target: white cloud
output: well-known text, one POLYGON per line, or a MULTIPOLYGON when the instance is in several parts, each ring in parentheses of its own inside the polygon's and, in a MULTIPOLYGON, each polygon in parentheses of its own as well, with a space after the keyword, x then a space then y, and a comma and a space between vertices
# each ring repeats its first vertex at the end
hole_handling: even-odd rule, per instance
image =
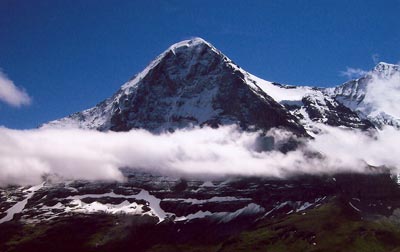
POLYGON ((377 74, 371 74, 372 81, 368 84, 365 97, 359 109, 369 116, 376 117, 384 113, 392 116, 395 118, 400 118, 400 72, 396 72, 389 76, 384 76, 382 77, 377 74))
MULTIPOLYGON (((361 132, 321 126, 324 132, 312 140, 297 139, 304 143, 296 150, 284 154, 278 151, 258 152, 257 147, 260 143, 259 132, 243 132, 232 126, 227 126, 217 129, 208 128, 185 130, 179 130, 174 133, 155 135, 143 130, 136 130, 118 133, 112 132, 105 133, 94 131, 72 129, 66 130, 55 129, 15 130, 0 127, 0 185, 13 184, 35 184, 41 181, 43 175, 50 174, 66 179, 111 180, 124 180, 119 168, 126 167, 143 169, 152 172, 160 172, 168 175, 209 176, 244 175, 284 177, 295 173, 328 173, 340 171, 353 171, 364 172, 368 170, 366 164, 394 166, 400 163, 400 149, 394 144, 400 142, 400 132, 393 129, 386 129, 371 137, 361 132), (317 157, 309 153, 322 152, 323 157, 317 157)), ((274 128, 268 135, 276 136, 279 143, 292 136, 274 128)))
POLYGON ((340 72, 341 76, 344 76, 350 79, 358 78, 367 74, 369 72, 358 68, 355 68, 347 67, 346 71, 344 71, 340 72))
POLYGON ((324 132, 308 143, 309 148, 319 152, 325 155, 327 163, 325 165, 326 167, 346 169, 362 172, 365 171, 366 164, 373 166, 383 166, 394 169, 394 173, 399 171, 400 157, 400 150, 397 146, 400 139, 400 131, 392 127, 388 127, 384 128, 380 131, 372 132, 365 132, 358 130, 353 130, 334 127, 330 127, 325 125, 318 125, 324 132))
POLYGON ((374 63, 377 64, 380 62, 380 55, 376 53, 371 56, 371 57, 374 63))
POLYGON ((21 89, 16 86, 15 85, 12 80, 8 79, 8 78, 0 69, 0 101, 2 101, 10 105, 15 107, 19 107, 23 105, 28 105, 31 103, 31 99, 25 90, 21 89))

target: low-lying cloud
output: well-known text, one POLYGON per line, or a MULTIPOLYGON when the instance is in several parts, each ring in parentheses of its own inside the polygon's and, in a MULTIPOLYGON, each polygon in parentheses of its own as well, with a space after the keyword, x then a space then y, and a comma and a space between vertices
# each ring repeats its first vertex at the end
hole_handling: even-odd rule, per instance
POLYGON ((18 107, 25 105, 29 105, 31 103, 31 99, 25 90, 22 89, 17 87, 13 82, 13 81, 8 78, 0 69, 0 101, 4 102, 9 105, 11 106, 18 107))
MULTIPOLYGON (((103 132, 73 129, 51 129, 13 130, 0 127, 0 185, 16 184, 23 185, 40 183, 45 175, 53 175, 65 179, 112 180, 122 181, 121 167, 137 168, 152 172, 181 176, 227 176, 231 175, 283 177, 295 174, 313 174, 349 171, 364 172, 368 171, 368 165, 395 167, 400 163, 400 149, 395 145, 400 139, 399 131, 389 128, 368 135, 362 132, 329 127, 321 125, 322 133, 314 139, 296 139, 301 143, 298 148, 285 154, 277 150, 260 152, 258 147, 264 138, 257 132, 244 132, 233 126, 225 126, 218 129, 202 128, 179 130, 175 132, 155 135, 144 130, 133 130, 129 132, 103 132), (315 155, 318 151, 321 155, 315 155)), ((278 141, 283 142, 288 138, 293 138, 291 134, 275 128, 266 135, 273 136, 278 141)))

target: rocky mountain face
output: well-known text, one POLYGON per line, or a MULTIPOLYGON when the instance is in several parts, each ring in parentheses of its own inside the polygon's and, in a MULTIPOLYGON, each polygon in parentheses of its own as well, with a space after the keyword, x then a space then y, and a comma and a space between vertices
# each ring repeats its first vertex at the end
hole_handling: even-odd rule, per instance
POLYGON ((162 54, 132 80, 123 85, 121 89, 111 98, 88 110, 74 114, 66 118, 48 123, 46 127, 56 126, 67 127, 72 125, 82 128, 88 128, 102 130, 125 131, 135 128, 142 128, 156 132, 198 125, 207 125, 213 127, 226 124, 238 124, 245 129, 254 126, 259 129, 267 130, 273 127, 280 127, 287 128, 300 135, 304 135, 305 131, 296 118, 256 85, 250 85, 246 82, 245 77, 233 62, 208 43, 201 39, 195 39, 175 44, 162 54))
POLYGON ((170 131, 175 129, 199 125, 215 127, 227 124, 238 124, 244 129, 254 127, 265 131, 273 127, 281 127, 300 135, 314 132, 315 122, 352 128, 366 129, 388 125, 397 126, 397 114, 384 110, 387 106, 379 104, 372 109, 377 102, 369 100, 376 95, 367 95, 371 82, 383 80, 392 80, 399 72, 399 66, 382 63, 364 77, 346 83, 335 88, 318 88, 303 86, 289 86, 263 80, 245 71, 209 43, 199 38, 176 43, 160 55, 141 72, 125 84, 110 98, 89 109, 46 124, 41 127, 74 127, 100 130, 125 131, 136 128, 142 128, 155 132, 170 131))
POLYGON ((316 127, 316 123, 320 123, 332 126, 343 127, 365 130, 374 128, 375 126, 369 120, 361 118, 356 112, 345 106, 332 96, 326 93, 326 90, 321 88, 301 87, 282 85, 275 83, 270 83, 263 81, 260 84, 268 93, 269 89, 280 88, 279 92, 283 92, 286 95, 281 99, 280 94, 275 97, 284 107, 298 119, 303 127, 310 133, 318 133, 318 127, 316 127))

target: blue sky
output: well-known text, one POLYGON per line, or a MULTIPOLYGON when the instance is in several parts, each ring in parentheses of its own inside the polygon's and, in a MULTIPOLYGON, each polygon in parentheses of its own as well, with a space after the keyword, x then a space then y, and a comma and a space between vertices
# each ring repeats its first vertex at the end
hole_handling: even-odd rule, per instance
POLYGON ((282 83, 321 86, 333 86, 344 82, 347 78, 339 73, 349 67, 367 70, 375 65, 374 61, 400 62, 400 0, 377 1, 373 0, 333 1, 329 0, 267 1, 113 1, 90 0, 84 1, 62 1, 54 0, 30 1, 0 0, 0 67, 9 80, 19 87, 24 88, 31 98, 30 102, 16 107, 0 101, 0 125, 12 128, 33 128, 40 124, 92 106, 111 95, 127 80, 142 69, 155 57, 173 43, 196 36, 206 39, 246 70, 262 78, 282 83))

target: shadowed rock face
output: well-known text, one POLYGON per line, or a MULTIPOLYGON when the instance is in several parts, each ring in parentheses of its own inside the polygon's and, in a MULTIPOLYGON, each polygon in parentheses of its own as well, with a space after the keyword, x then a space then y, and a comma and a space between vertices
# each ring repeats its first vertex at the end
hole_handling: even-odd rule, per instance
POLYGON ((333 99, 325 98, 321 101, 310 96, 307 96, 302 99, 303 104, 311 120, 324 123, 331 126, 343 126, 351 128, 355 128, 364 130, 374 128, 374 125, 370 121, 361 119, 357 114, 350 109, 333 99), (323 109, 319 108, 323 107, 323 109))
POLYGON ((153 61, 141 72, 122 86, 114 95, 94 107, 48 123, 43 127, 74 127, 104 131, 127 131, 136 127, 154 132, 171 131, 181 128, 195 126, 213 126, 232 124, 238 124, 244 129, 255 129, 265 131, 273 127, 281 127, 300 135, 319 132, 314 129, 316 123, 366 130, 387 125, 398 126, 397 117, 392 113, 379 105, 385 98, 382 92, 393 93, 390 97, 395 97, 397 91, 393 89, 393 83, 383 91, 373 92, 369 88, 376 78, 388 81, 396 78, 399 74, 400 66, 381 63, 363 77, 333 88, 323 88, 283 85, 263 80, 243 70, 210 44, 199 38, 183 41, 173 45, 153 61), (364 98, 371 92, 374 103, 380 103, 376 107, 364 98))
POLYGON ((284 126, 298 133, 304 133, 303 129, 289 113, 271 98, 260 90, 253 90, 246 83, 242 74, 229 65, 225 58, 206 44, 200 44, 192 48, 186 48, 175 52, 169 51, 161 62, 153 69, 149 73, 136 88, 132 93, 121 97, 119 104, 111 120, 111 130, 120 131, 143 127, 153 130, 164 128, 173 129, 193 125, 205 125, 214 126, 232 123, 237 123, 244 128, 251 126, 266 130, 272 127, 284 126))
POLYGON ((284 127, 298 134, 305 134, 304 129, 298 124, 296 119, 286 111, 283 107, 262 91, 249 86, 244 79, 243 74, 232 66, 232 62, 214 48, 205 42, 192 45, 187 45, 169 50, 158 64, 135 86, 126 94, 122 96, 114 106, 115 111, 112 115, 110 129, 116 131, 124 131, 134 128, 144 128, 154 131, 186 127, 192 125, 206 125, 214 127, 219 125, 237 123, 246 129, 252 125, 259 129, 267 130, 273 127, 284 127))
POLYGON ((244 129, 254 126, 256 129, 267 130, 273 127, 282 127, 299 135, 306 135, 304 128, 299 124, 297 118, 258 87, 247 82, 242 70, 213 46, 201 39, 195 39, 175 44, 157 58, 146 69, 124 85, 115 95, 91 109, 76 113, 66 118, 51 122, 47 125, 63 126, 72 124, 81 128, 86 128, 102 130, 127 131, 133 128, 141 128, 156 132, 198 125, 215 127, 227 124, 238 124, 244 129))

